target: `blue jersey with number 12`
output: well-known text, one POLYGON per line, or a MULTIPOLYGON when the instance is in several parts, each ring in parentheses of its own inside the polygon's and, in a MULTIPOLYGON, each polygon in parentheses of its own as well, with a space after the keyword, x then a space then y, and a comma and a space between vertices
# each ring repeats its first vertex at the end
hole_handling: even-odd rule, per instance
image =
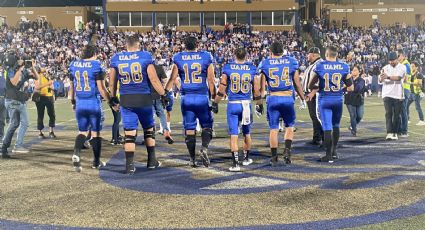
POLYGON ((147 69, 149 65, 154 63, 154 60, 149 52, 141 51, 135 52, 123 52, 116 54, 112 57, 110 66, 116 70, 118 76, 118 80, 120 84, 120 95, 135 94, 151 94, 151 90, 150 83, 147 73, 147 69))
POLYGON ((101 65, 100 61, 96 60, 81 60, 77 61, 72 61, 69 67, 69 72, 71 75, 71 79, 74 83, 74 88, 77 99, 98 99, 100 95, 99 91, 96 84, 96 81, 101 75, 102 79, 105 73, 105 69, 101 65))
POLYGON ((319 94, 322 96, 343 96, 343 86, 347 76, 349 74, 350 68, 346 63, 338 61, 320 61, 316 66, 315 72, 316 72, 319 78, 319 94))
POLYGON ((208 95, 207 76, 208 68, 213 62, 212 56, 209 52, 201 51, 198 52, 182 52, 178 53, 173 57, 173 61, 176 65, 178 69, 178 74, 181 80, 181 88, 180 90, 182 95, 189 94, 197 94, 208 95))

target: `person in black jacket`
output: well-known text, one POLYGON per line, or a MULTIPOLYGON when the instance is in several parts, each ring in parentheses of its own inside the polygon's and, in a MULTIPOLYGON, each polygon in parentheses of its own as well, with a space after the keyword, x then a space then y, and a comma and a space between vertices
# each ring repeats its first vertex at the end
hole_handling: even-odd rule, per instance
POLYGON ((359 66, 355 65, 352 69, 351 73, 353 80, 354 90, 349 92, 345 96, 345 103, 349 112, 350 116, 350 125, 351 123, 350 129, 353 136, 357 136, 357 126, 362 119, 364 112, 364 98, 365 84, 365 80, 361 76, 361 71, 359 66))

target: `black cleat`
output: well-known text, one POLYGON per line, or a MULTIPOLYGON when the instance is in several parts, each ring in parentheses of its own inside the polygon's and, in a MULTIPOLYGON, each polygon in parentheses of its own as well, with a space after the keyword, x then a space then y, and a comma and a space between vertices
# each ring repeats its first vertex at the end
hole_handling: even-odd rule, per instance
POLYGON ((323 162, 332 163, 335 161, 331 158, 333 157, 325 156, 320 158, 320 162, 323 162))
POLYGON ((163 164, 161 162, 156 160, 156 162, 152 164, 150 163, 148 163, 147 168, 150 169, 154 169, 158 168, 163 164))
POLYGON ((45 137, 43 133, 39 133, 38 138, 41 139, 45 139, 45 137))
POLYGON ((204 148, 199 151, 199 155, 201 159, 203 164, 205 167, 209 167, 210 163, 210 160, 208 156, 208 150, 204 148))
POLYGON ((279 166, 278 165, 278 157, 276 156, 272 157, 271 157, 270 161, 270 165, 273 167, 279 166))
POLYGON ((133 162, 129 163, 127 163, 126 166, 126 174, 131 175, 133 175, 134 174, 136 170, 135 166, 133 162))
POLYGON ((101 168, 106 166, 106 163, 101 161, 95 162, 97 161, 93 161, 92 166, 91 168, 94 169, 101 169, 101 168))
POLYGON ((332 159, 339 159, 339 157, 337 153, 335 152, 333 152, 332 155, 332 159))
POLYGON ((284 154, 283 160, 284 159, 285 164, 290 164, 292 163, 291 158, 291 154, 290 149, 285 148, 283 155, 284 154))
POLYGON ((190 159, 189 164, 190 167, 195 168, 199 167, 196 161, 196 159, 190 159))
POLYGON ((11 159, 12 157, 7 153, 2 153, 2 157, 1 155, 2 159, 11 159))

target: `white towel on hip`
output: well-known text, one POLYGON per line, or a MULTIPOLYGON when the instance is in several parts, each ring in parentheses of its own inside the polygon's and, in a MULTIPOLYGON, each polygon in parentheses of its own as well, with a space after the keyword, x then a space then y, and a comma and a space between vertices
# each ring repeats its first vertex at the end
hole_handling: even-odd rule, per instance
POLYGON ((242 125, 247 125, 251 124, 251 101, 249 100, 242 100, 242 105, 243 109, 242 116, 242 125))

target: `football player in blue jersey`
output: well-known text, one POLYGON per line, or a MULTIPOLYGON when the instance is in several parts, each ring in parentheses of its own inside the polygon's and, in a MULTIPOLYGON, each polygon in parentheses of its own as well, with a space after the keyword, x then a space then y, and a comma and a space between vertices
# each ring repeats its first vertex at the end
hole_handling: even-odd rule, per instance
POLYGON ((212 106, 212 110, 214 113, 218 113, 218 104, 225 94, 227 93, 228 98, 227 113, 227 120, 230 138, 230 145, 233 161, 233 165, 228 169, 231 171, 240 171, 239 149, 238 144, 239 124, 241 124, 242 133, 244 136, 244 155, 241 161, 244 166, 251 164, 253 160, 249 158, 252 142, 250 132, 251 132, 252 114, 251 108, 252 88, 256 72, 256 68, 253 64, 245 62, 245 59, 247 52, 245 48, 241 47, 236 49, 235 54, 235 62, 227 64, 223 67, 223 69, 218 93, 212 106))
POLYGON ((315 74, 312 79, 309 86, 313 90, 318 91, 317 104, 317 115, 324 131, 324 146, 326 150, 326 156, 322 157, 319 161, 332 163, 335 159, 339 159, 336 150, 340 134, 340 125, 343 109, 343 89, 345 85, 347 91, 352 91, 354 88, 352 79, 349 73, 351 68, 345 63, 337 60, 338 52, 336 47, 331 46, 326 49, 326 60, 318 63, 314 71, 315 74))
POLYGON ((212 137, 213 119, 209 104, 209 100, 214 98, 216 94, 216 89, 214 83, 214 68, 212 55, 208 52, 202 51, 197 51, 197 38, 190 36, 184 39, 185 51, 178 53, 173 57, 173 64, 171 76, 166 86, 167 91, 171 89, 176 78, 179 77, 181 82, 180 90, 181 94, 181 110, 183 117, 183 123, 186 136, 185 140, 190 157, 190 165, 196 168, 195 148, 196 150, 196 132, 197 118, 202 128, 201 138, 202 136, 202 149, 198 152, 205 168, 211 164, 208 155, 208 147, 212 137))
POLYGON ((151 86, 153 86, 156 92, 161 96, 161 100, 166 101, 168 92, 165 91, 157 75, 154 65, 154 61, 150 53, 140 50, 140 43, 137 35, 132 35, 127 37, 126 42, 127 50, 116 54, 112 57, 110 67, 110 91, 112 97, 110 101, 110 105, 120 105, 120 107, 125 135, 124 147, 126 160, 126 173, 131 175, 135 173, 134 156, 138 124, 141 123, 144 134, 144 139, 148 155, 147 166, 150 170, 158 167, 162 164, 156 159, 155 150, 155 139, 154 122, 151 92, 151 86), (119 101, 116 96, 117 84, 119 80, 120 97, 119 101))
POLYGON ((79 133, 75 140, 74 154, 72 157, 74 168, 77 172, 82 172, 80 151, 84 146, 89 128, 90 126, 92 138, 90 141, 94 156, 92 168, 99 168, 105 164, 100 161, 101 153, 101 139, 100 132, 102 129, 102 124, 103 116, 101 96, 106 100, 110 100, 110 96, 106 90, 104 83, 105 71, 101 65, 100 61, 96 60, 96 47, 92 45, 88 45, 83 49, 82 60, 71 62, 69 68, 71 102, 75 111, 76 118, 78 125, 79 133))
POLYGON ((291 150, 294 133, 294 127, 296 116, 295 109, 294 84, 296 91, 301 99, 301 104, 300 109, 305 109, 306 105, 305 100, 301 86, 298 69, 299 67, 297 60, 290 56, 284 54, 283 45, 279 42, 273 42, 270 47, 271 57, 266 59, 261 62, 257 69, 257 74, 255 81, 254 100, 257 100, 257 104, 256 109, 258 113, 262 114, 263 108, 261 97, 262 93, 265 89, 261 87, 266 81, 269 94, 267 98, 267 113, 270 130, 270 135, 269 139, 271 151, 271 158, 270 162, 272 166, 278 166, 278 158, 277 151, 278 145, 279 119, 282 118, 285 125, 285 131, 284 136, 285 142, 285 146, 283 154, 285 164, 291 164, 291 150))

